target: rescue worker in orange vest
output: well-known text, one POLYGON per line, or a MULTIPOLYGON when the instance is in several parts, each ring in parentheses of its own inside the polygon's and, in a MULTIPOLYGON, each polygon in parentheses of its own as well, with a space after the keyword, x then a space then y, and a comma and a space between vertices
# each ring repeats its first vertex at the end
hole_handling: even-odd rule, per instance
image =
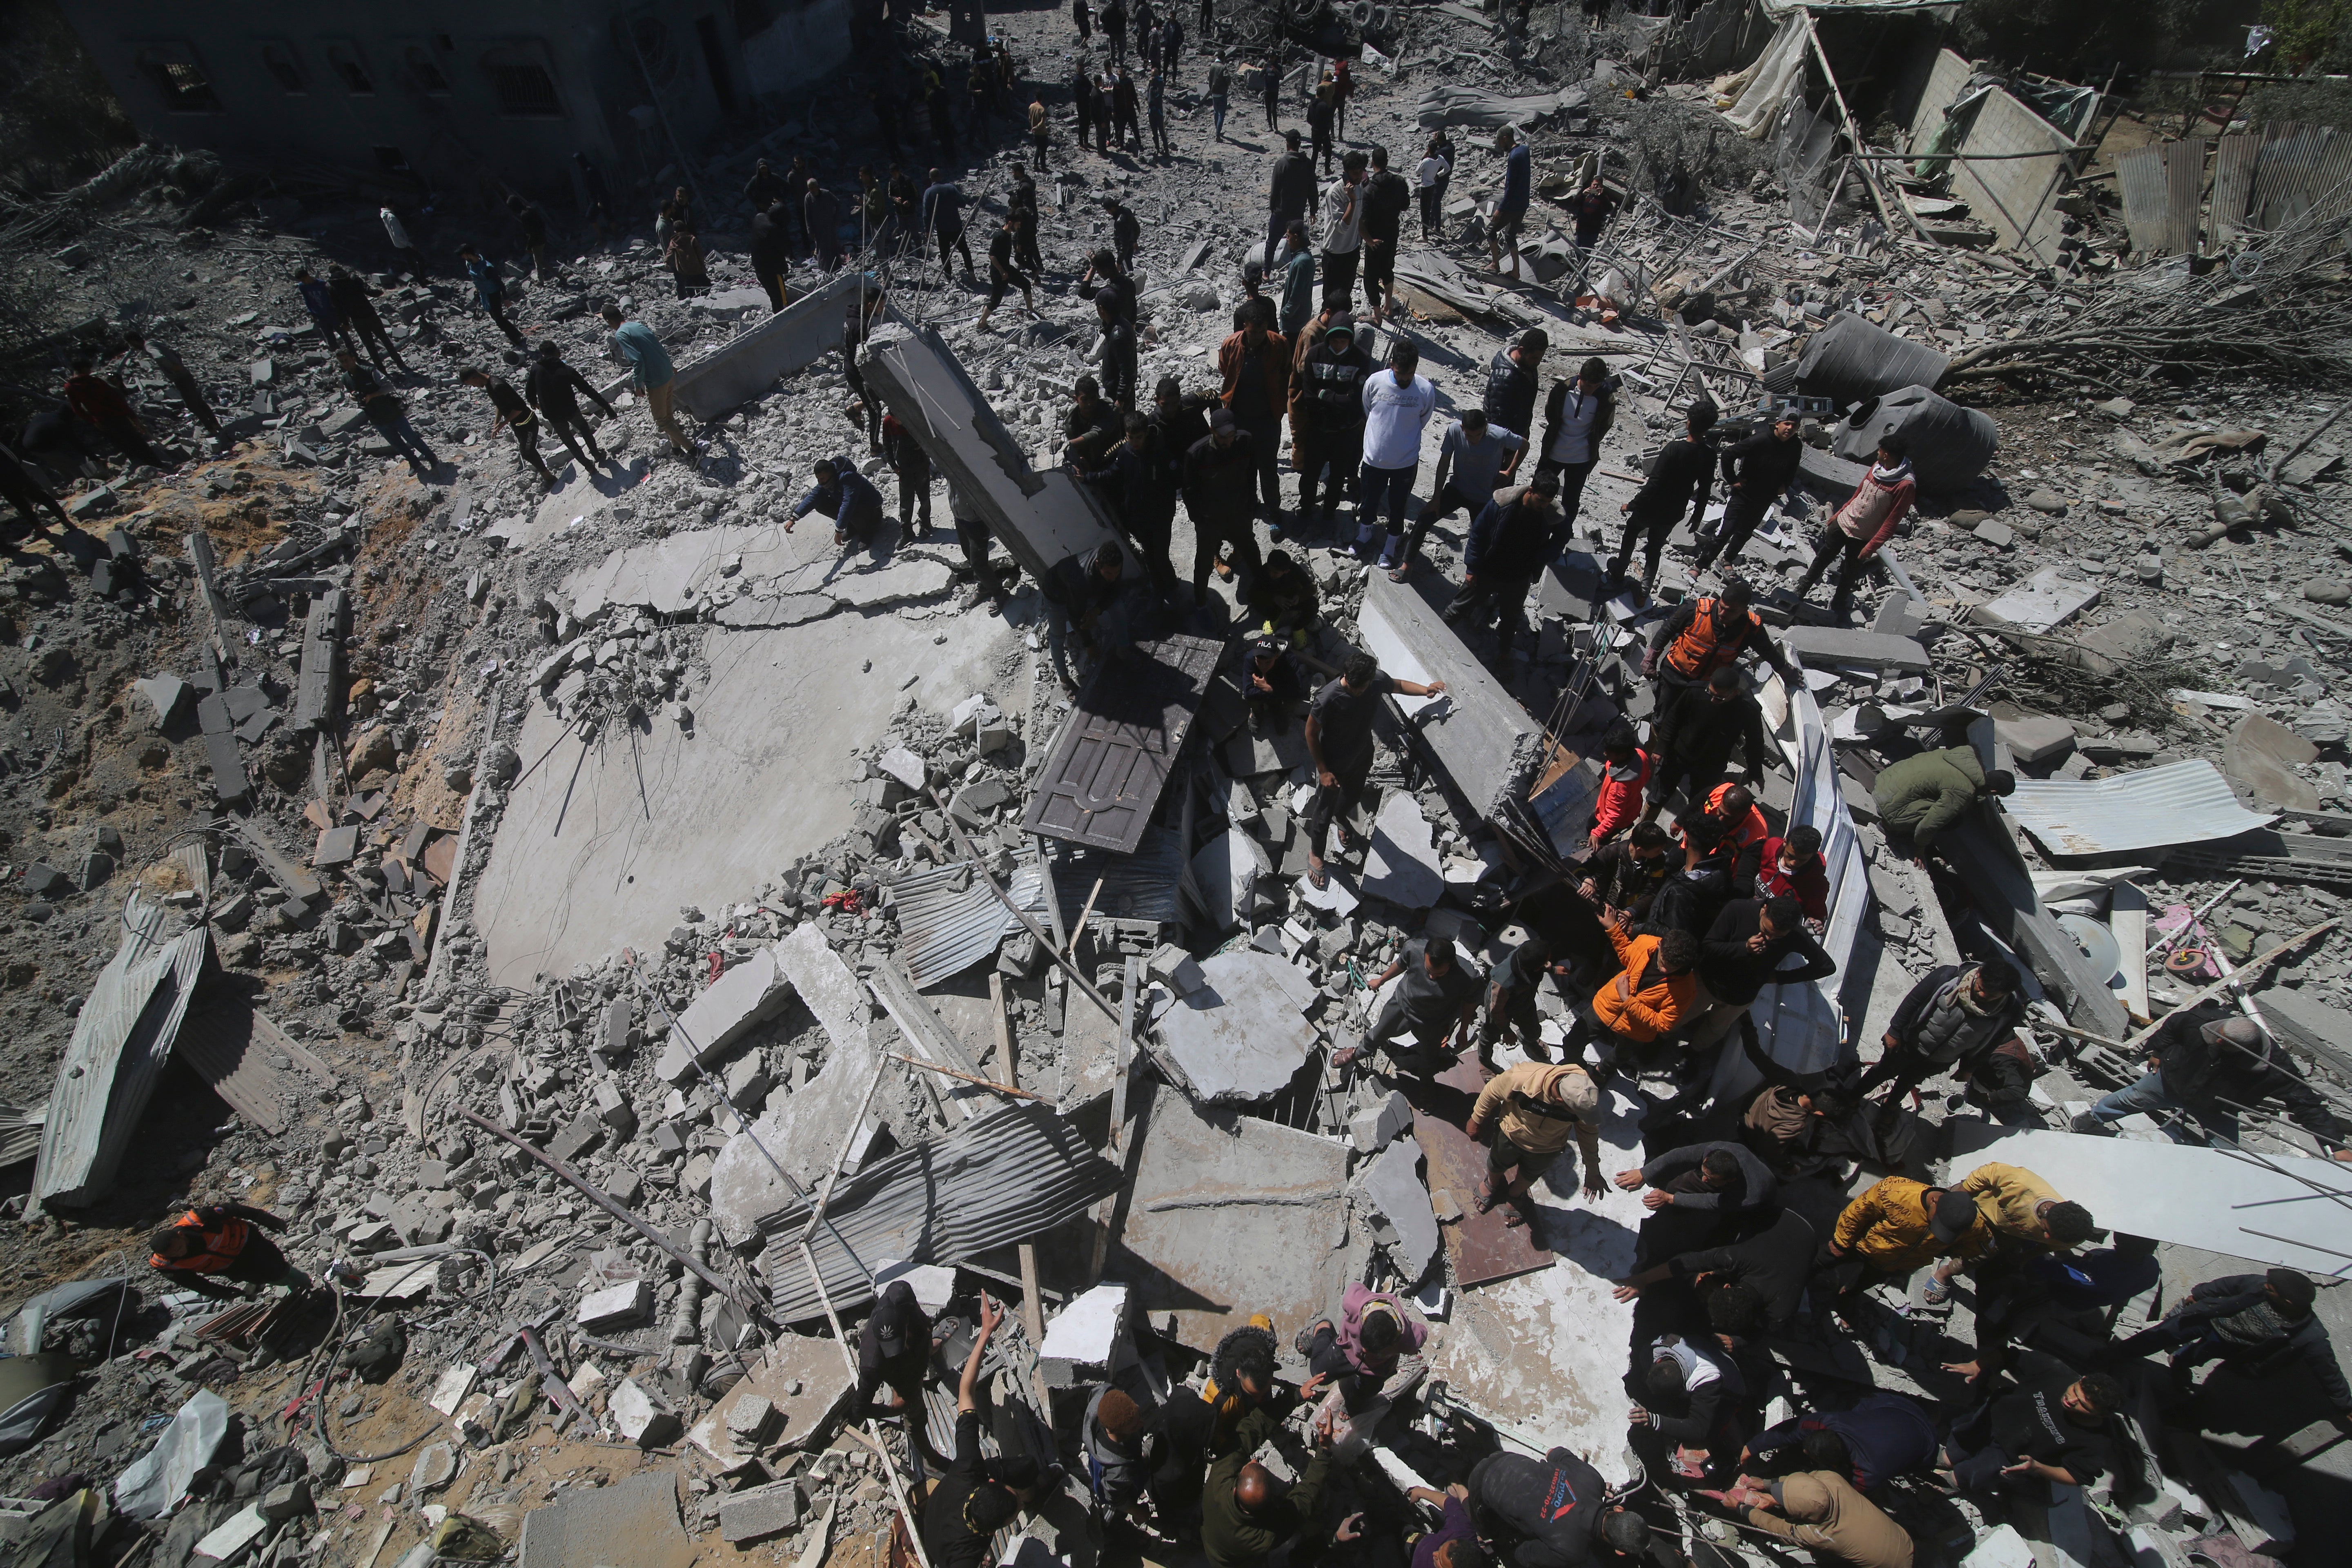
POLYGON ((1736 665, 1744 654, 1753 651, 1793 689, 1797 681, 1793 669, 1769 635, 1752 607, 1752 588, 1744 579, 1733 578, 1715 598, 1688 598, 1659 626, 1643 659, 1643 671, 1657 682, 1656 699, 1661 711, 1683 689, 1706 681, 1716 669, 1736 665))
POLYGON ((285 1222, 265 1211, 237 1203, 224 1203, 192 1210, 174 1224, 151 1235, 151 1268, 173 1277, 173 1283, 223 1300, 241 1300, 245 1295, 227 1283, 282 1287, 295 1295, 310 1289, 310 1277, 289 1264, 277 1246, 256 1227, 282 1232, 285 1222))

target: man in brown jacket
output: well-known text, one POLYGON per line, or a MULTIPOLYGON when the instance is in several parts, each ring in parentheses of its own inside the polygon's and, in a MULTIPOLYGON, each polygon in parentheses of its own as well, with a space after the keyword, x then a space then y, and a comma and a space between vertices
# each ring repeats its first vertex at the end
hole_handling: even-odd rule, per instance
POLYGON ((1810 1551, 1818 1561, 1851 1564, 1855 1568, 1912 1568, 1915 1546, 1907 1533, 1874 1504, 1856 1491, 1846 1478, 1830 1469, 1793 1473, 1771 1481, 1743 1476, 1737 1486, 1721 1494, 1708 1494, 1733 1510, 1743 1510, 1750 1525, 1810 1551))
POLYGON ((1288 400, 1293 355, 1289 342, 1255 318, 1222 342, 1217 361, 1223 380, 1222 400, 1249 440, 1257 464, 1262 503, 1269 524, 1278 529, 1282 516, 1277 468, 1283 416, 1288 400))
POLYGON ((1515 1226, 1526 1223, 1524 1203, 1535 1181, 1556 1163, 1572 1137, 1578 1144, 1583 1169, 1582 1192, 1589 1201, 1598 1201, 1608 1190, 1599 1165, 1599 1089, 1582 1066, 1526 1061, 1486 1081, 1465 1127, 1469 1137, 1488 1145, 1488 1170, 1475 1199, 1481 1214, 1507 1200, 1514 1206, 1505 1224, 1515 1226))

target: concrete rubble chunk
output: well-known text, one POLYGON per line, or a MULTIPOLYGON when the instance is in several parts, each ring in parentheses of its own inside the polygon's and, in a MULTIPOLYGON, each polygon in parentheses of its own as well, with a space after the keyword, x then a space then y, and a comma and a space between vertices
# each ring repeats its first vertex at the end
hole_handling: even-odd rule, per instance
POLYGON ((1205 982, 1199 991, 1179 999, 1156 1022, 1164 1049, 1202 1102, 1256 1100, 1276 1093, 1288 1083, 1315 1045, 1315 1033, 1303 1014, 1318 996, 1312 981, 1288 961, 1251 948, 1212 957, 1200 965, 1205 982))
POLYGON ((1212 929, 1224 931, 1246 921, 1255 907, 1258 879, 1272 875, 1273 866, 1263 847, 1246 834, 1228 830, 1211 840, 1194 854, 1192 863, 1192 877, 1205 903, 1204 915, 1212 929))
POLYGON ((1350 1138, 1360 1153, 1376 1153, 1410 1131, 1413 1121, 1413 1110, 1402 1091, 1392 1091, 1378 1104, 1358 1112, 1349 1120, 1350 1138))
POLYGON ((797 1528, 803 1514, 803 1503, 797 1482, 787 1480, 761 1485, 723 1498, 718 1510, 721 1537, 734 1546, 749 1546, 797 1528))
POLYGON ((408 1495, 413 1498, 446 1486, 457 1474, 457 1458, 452 1446, 445 1441, 427 1444, 419 1451, 411 1471, 408 1485, 408 1495))
POLYGON ((696 1542, 684 1531, 678 1518, 676 1471, 666 1468, 645 1469, 604 1487, 569 1486, 559 1492, 555 1502, 523 1516, 517 1568, 690 1568, 698 1556, 696 1542), (615 1542, 626 1543, 626 1553, 615 1553, 615 1542))
POLYGON ((575 1311, 574 1320, 578 1326, 593 1332, 640 1323, 645 1319, 652 1302, 651 1287, 644 1280, 630 1280, 584 1293, 575 1311))
POLYGON ((877 765, 886 775, 896 780, 912 792, 920 793, 928 780, 928 769, 922 759, 904 746, 895 746, 884 752, 877 760, 877 765))
POLYGON ((1417 1283, 1433 1258, 1441 1239, 1430 1195, 1419 1173, 1422 1153, 1418 1143, 1405 1139, 1391 1144, 1367 1165, 1356 1180, 1361 1193, 1394 1230, 1393 1259, 1402 1277, 1417 1283))
POLYGON ((160 730, 169 724, 188 699, 191 688, 175 675, 164 674, 133 682, 133 689, 152 706, 154 725, 160 730))
MULTIPOLYGON (((1068 1302, 1048 1324, 1045 1340, 1036 1352, 1041 1361, 1059 1363, 1064 1375, 1071 1368, 1108 1368, 1126 1327, 1129 1298, 1129 1287, 1118 1283, 1095 1286, 1068 1302)), ((1049 1381, 1055 1378, 1055 1370, 1048 1369, 1049 1381)))
POLYGON ((646 1449, 667 1445, 683 1431, 683 1423, 667 1402, 632 1378, 625 1378, 615 1388, 607 1402, 607 1410, 624 1438, 646 1449))
POLYGON ((1444 895, 1445 886, 1431 826, 1413 795, 1400 789, 1387 793, 1375 820, 1360 891, 1363 898, 1382 900, 1406 910, 1428 909, 1444 895))
MULTIPOLYGON (((730 1246, 742 1246, 759 1236, 759 1220, 784 1206, 793 1196, 769 1163, 771 1156, 806 1189, 820 1182, 840 1145, 848 1119, 856 1113, 876 1064, 871 1047, 836 1050, 815 1078, 759 1115, 749 1131, 736 1132, 709 1164, 709 1194, 711 1216, 730 1246)), ((857 1167, 854 1149, 850 1170, 857 1167)))
MULTIPOLYGON (((268 1531, 273 1521, 265 1515, 261 1501, 256 1500, 236 1511, 196 1542, 193 1552, 195 1558, 222 1562, 236 1558, 268 1531)), ((435 1445, 446 1453, 446 1445, 435 1445)))
POLYGON ((2029 715, 2018 718, 1995 720, 1996 740, 2008 746, 2016 763, 2033 764, 2058 758, 2074 747, 2077 733, 2072 723, 2051 716, 2029 715))
POLYGON ((845 1366, 836 1344, 829 1339, 788 1333, 778 1336, 754 1362, 746 1376, 719 1398, 688 1433, 687 1440, 724 1464, 756 1451, 754 1446, 738 1434, 735 1426, 738 1412, 748 1404, 764 1404, 772 1413, 774 1424, 760 1446, 796 1450, 818 1434, 831 1432, 833 1416, 851 1393, 855 1381, 845 1366))
POLYGON ((2068 566, 2051 566, 2033 573, 2028 579, 1979 607, 1978 620, 1990 618, 2024 631, 2039 634, 2049 633, 2100 602, 2101 591, 2095 584, 2082 579, 2068 566))
POLYGON ((2318 748, 2284 724, 2260 714, 2248 714, 2232 726, 2223 754, 2223 772, 2264 804, 2287 810, 2318 811, 2321 798, 2314 785, 2293 770, 2317 759, 2318 748))
POLYGON ((709 1065, 751 1029, 780 1014, 790 999, 790 987, 772 952, 763 949, 727 971, 696 997, 673 1026, 656 1072, 667 1083, 681 1084, 695 1079, 694 1065, 709 1065))
POLYGON ((811 1014, 816 1017, 835 1048, 840 1052, 861 1048, 866 1044, 870 1012, 866 989, 814 923, 803 922, 777 943, 772 950, 777 965, 811 1014))

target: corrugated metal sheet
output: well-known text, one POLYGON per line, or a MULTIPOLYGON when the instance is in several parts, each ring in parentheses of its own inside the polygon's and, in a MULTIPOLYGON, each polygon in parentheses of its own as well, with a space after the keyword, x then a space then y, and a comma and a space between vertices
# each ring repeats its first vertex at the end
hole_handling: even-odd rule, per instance
MULTIPOLYGON (((899 957, 915 986, 921 987, 958 973, 993 953, 1017 923, 975 868, 960 860, 907 876, 892 887, 892 901, 901 938, 899 957)), ((1006 889, 1024 910, 1044 914, 1044 877, 1034 851, 1022 852, 1006 889)))
POLYGON ((43 1127, 47 1118, 47 1102, 28 1109, 0 1103, 0 1167, 5 1167, 32 1157, 39 1149, 43 1127))
POLYGON ((1138 647, 1131 657, 1104 661, 1077 696, 1074 712, 1046 758, 1024 822, 1029 831, 1129 854, 1140 842, 1224 646, 1214 639, 1181 635, 1138 647))
POLYGON ((2161 145, 2150 144, 2119 154, 2115 163, 2126 224, 2134 251, 2153 255, 2162 250, 2168 229, 2168 201, 2161 145))
POLYGON ((2241 805, 2225 778, 2209 761, 2191 760, 2094 781, 2071 782, 2021 779, 2002 806, 2053 856, 2084 856, 2223 839, 2266 826, 2274 816, 2250 812, 2241 805))
POLYGON ((2341 204, 2346 182, 2352 177, 2352 138, 2327 127, 2284 123, 2270 127, 2257 160, 2249 226, 2273 230, 2294 220, 2325 200, 2341 204))
POLYGON ((2189 137, 2163 146, 2168 213, 2164 247, 2170 254, 2193 255, 2198 249, 2207 138, 2189 137))
POLYGON ((1841 311, 1810 338, 1799 361, 1798 384, 1807 395, 1829 396, 1842 404, 1916 385, 1933 387, 1940 382, 1949 363, 1948 357, 1937 350, 1888 331, 1851 312, 1841 311))
MULTIPOLYGON (((1018 1102, 986 1112, 940 1140, 900 1152, 840 1183, 810 1247, 835 1311, 849 1313, 875 1298, 869 1272, 886 1260, 949 1265, 1003 1244, 1031 1238, 1074 1216, 1119 1186, 1119 1171, 1092 1149, 1071 1124, 1034 1102, 1018 1102)), ((770 1243, 761 1263, 780 1321, 803 1322, 822 1316, 824 1307, 801 1256, 797 1240, 810 1215, 807 1205, 797 1202, 759 1222, 770 1243)))
POLYGON ((1103 886, 1095 897, 1094 911, 1115 919, 1162 922, 1180 920, 1177 891, 1187 864, 1178 831, 1155 826, 1148 829, 1133 853, 1122 855, 1088 846, 1064 841, 1048 844, 1047 854, 1057 893, 1067 918, 1076 919, 1099 878, 1103 886))
POLYGON ((319 1086, 331 1088, 336 1081, 331 1070, 265 1016, 233 996, 207 1008, 184 1025, 173 1048, 244 1120, 273 1134, 284 1131, 304 1090, 304 1073, 319 1086))
POLYGON ((32 1189, 37 1201, 87 1202, 106 1191, 166 1057, 209 948, 208 927, 198 925, 168 943, 161 937, 166 911, 134 892, 126 902, 121 918, 125 932, 116 956, 101 971, 77 1019, 73 1038, 60 1062, 32 1189))
POLYGON ((2252 132, 2225 135, 2219 140, 2210 205, 2210 221, 2212 241, 2218 248, 2233 238, 2242 225, 2248 210, 2262 137, 2252 132))

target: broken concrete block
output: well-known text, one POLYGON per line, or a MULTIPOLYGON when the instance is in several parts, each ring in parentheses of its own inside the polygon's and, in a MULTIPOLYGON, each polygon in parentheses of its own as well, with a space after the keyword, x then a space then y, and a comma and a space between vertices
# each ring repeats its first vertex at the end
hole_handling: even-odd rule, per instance
POLYGON ((604 1189, 607 1194, 625 1207, 634 1207, 640 1202, 643 1193, 642 1177, 635 1171, 624 1166, 615 1169, 604 1184, 604 1189))
POLYGON ((1422 1153, 1419 1144, 1405 1139, 1391 1144, 1365 1168, 1357 1181, 1361 1192, 1395 1231, 1397 1237, 1393 1259, 1402 1277, 1417 1283, 1437 1251, 1440 1237, 1431 1197, 1418 1173, 1422 1153))
POLYGON ((1205 982, 1195 994, 1181 997, 1156 1020, 1166 1057, 1185 1078, 1195 1099, 1202 1102, 1251 1100, 1266 1097, 1285 1087, 1314 1046, 1315 1031, 1307 1025, 1304 1010, 1318 999, 1313 981, 1288 961, 1252 949, 1218 954, 1200 965, 1205 982))
POLYGON ((1413 795, 1400 789, 1387 793, 1375 821, 1359 894, 1366 899, 1381 899, 1407 910, 1428 909, 1443 896, 1445 885, 1431 827, 1413 795))
POLYGON ((790 987, 772 950, 761 949, 726 972, 694 999, 671 1030, 656 1072, 666 1081, 677 1085, 694 1079, 694 1065, 708 1065, 751 1029, 780 1014, 790 998, 790 987))
POLYGON ((616 1386, 607 1403, 607 1410, 624 1438, 644 1448, 658 1447, 671 1442, 683 1432, 683 1423, 667 1403, 630 1377, 616 1386))
MULTIPOLYGON (((194 1549, 194 1558, 215 1562, 225 1562, 237 1557, 269 1530, 271 1521, 263 1515, 260 1502, 257 1500, 236 1512, 196 1542, 194 1549)), ((445 1449, 447 1445, 435 1445, 445 1449)))
POLYGON ((164 674, 133 682, 133 689, 149 702, 153 711, 155 726, 160 730, 167 725, 188 699, 190 688, 175 675, 164 674))
POLYGON ((583 1295, 575 1311, 575 1323, 593 1333, 642 1322, 652 1302, 651 1287, 644 1280, 632 1280, 594 1290, 583 1295))
POLYGON ((22 876, 26 892, 34 897, 47 897, 63 893, 72 889, 73 881, 64 871, 42 862, 34 862, 25 868, 22 876))
POLYGON ((2082 579, 2069 567, 2046 567, 1979 608, 1978 619, 1991 617, 2008 626, 2036 634, 2048 633, 2099 602, 2100 588, 2082 579))
POLYGON ((950 811, 968 826, 983 826, 994 812, 1011 798, 1010 788, 1000 779, 983 778, 959 790, 950 804, 950 811))
POLYGON ((772 1439, 782 1426, 782 1415, 772 1400, 757 1394, 748 1394, 735 1401, 728 1415, 726 1425, 730 1435, 744 1447, 755 1448, 763 1447, 772 1439))
POLYGON ((721 1537, 732 1546, 748 1546, 796 1529, 802 1516, 802 1500, 796 1481, 784 1480, 756 1487, 723 1498, 719 1506, 719 1520, 721 1537))
POLYGON ((886 776, 896 780, 912 793, 920 794, 928 780, 928 769, 922 759, 903 745, 886 750, 877 760, 877 765, 886 776))
POLYGON ((1036 1353, 1051 1384, 1066 1386, 1076 1368, 1108 1368, 1125 1332, 1129 1292, 1125 1285, 1103 1284, 1093 1287, 1067 1303, 1047 1326, 1045 1336, 1036 1353))
POLYGON ((2248 714, 2233 726, 2224 750, 2223 770, 2229 778, 2245 787, 2261 802, 2287 810, 2317 811, 2321 802, 2316 789, 2293 770, 2317 759, 2317 747, 2287 727, 2261 714, 2248 714))
POLYGON ((635 1134, 638 1118, 617 1083, 608 1079, 597 1081, 591 1091, 598 1118, 614 1130, 618 1138, 625 1140, 635 1134))
POLYGON ((1364 1153, 1375 1153, 1410 1131, 1413 1123, 1413 1110, 1402 1092, 1392 1091, 1380 1104, 1357 1113, 1349 1121, 1350 1135, 1358 1151, 1364 1153))
POLYGON ((814 924, 803 922, 776 944, 772 950, 778 968, 812 1014, 816 1017, 835 1048, 866 1047, 869 1012, 866 989, 814 924))
POLYGON ((457 1457, 452 1446, 446 1442, 435 1442, 421 1449, 414 1464, 408 1486, 407 1496, 413 1498, 445 1486, 455 1477, 457 1468, 457 1457))
POLYGON ((592 1152, 604 1142, 609 1131, 608 1125, 593 1113, 583 1113, 556 1133, 548 1145, 548 1152, 558 1159, 572 1162, 592 1152))
POLYGON ((320 834, 313 860, 314 868, 323 869, 348 864, 356 858, 360 827, 357 824, 325 829, 320 834))
POLYGON ((1996 719, 1995 732, 1997 741, 2007 745, 2017 763, 2030 765, 2059 758, 2074 747, 2077 736, 2074 726, 2066 721, 2045 715, 2032 715, 2012 719, 1996 719))

